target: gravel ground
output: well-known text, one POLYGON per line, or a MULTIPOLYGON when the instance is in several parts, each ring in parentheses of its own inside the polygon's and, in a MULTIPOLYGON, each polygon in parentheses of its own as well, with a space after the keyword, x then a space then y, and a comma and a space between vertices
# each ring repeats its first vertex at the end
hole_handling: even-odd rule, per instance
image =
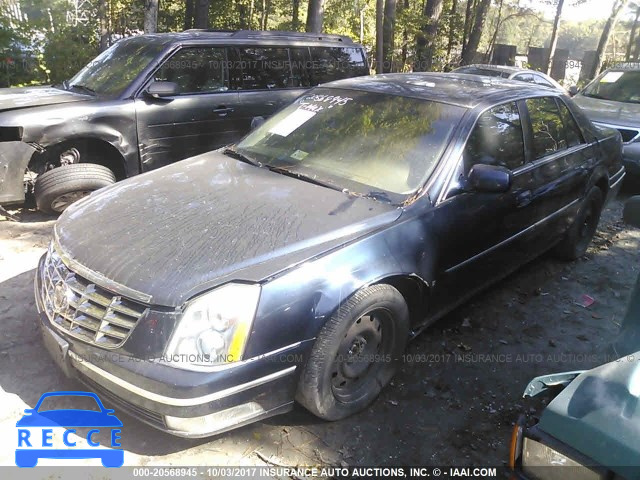
MULTIPOLYGON (((209 439, 187 440, 165 435, 116 410, 124 425, 122 439, 127 465, 264 465, 268 464, 307 465, 503 465, 507 459, 511 426, 520 413, 534 408, 522 399, 522 393, 530 378, 546 373, 591 368, 605 361, 604 350, 616 333, 632 285, 639 271, 638 250, 640 231, 621 223, 622 200, 616 200, 605 210, 597 235, 587 254, 575 263, 562 263, 547 255, 538 259, 443 318, 410 344, 400 373, 370 408, 358 415, 336 423, 324 423, 301 409, 209 439), (587 295, 596 300, 588 309, 577 304, 587 295)), ((44 391, 84 389, 81 384, 65 378, 50 361, 37 332, 32 282, 37 261, 45 249, 55 219, 30 211, 14 211, 21 221, 14 223, 0 216, 0 319, 3 333, 0 342, 0 440, 6 444, 0 451, 0 465, 14 465, 15 423, 25 408, 32 408, 44 391)), ((99 463, 88 459, 88 466, 99 463)), ((59 461, 41 461, 53 465, 59 461)))

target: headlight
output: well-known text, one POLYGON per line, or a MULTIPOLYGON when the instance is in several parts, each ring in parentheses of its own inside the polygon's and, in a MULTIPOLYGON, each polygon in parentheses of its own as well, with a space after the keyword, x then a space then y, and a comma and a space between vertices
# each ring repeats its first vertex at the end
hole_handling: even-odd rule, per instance
POLYGON ((522 465, 522 469, 528 478, 543 480, 604 480, 605 476, 581 464, 559 452, 537 441, 525 437, 523 442, 522 465))
POLYGON ((241 360, 252 325, 260 294, 261 287, 256 284, 247 284, 231 283, 216 289, 189 302, 175 330, 165 353, 165 358, 176 367, 180 368, 200 370, 204 367, 234 362, 241 360))

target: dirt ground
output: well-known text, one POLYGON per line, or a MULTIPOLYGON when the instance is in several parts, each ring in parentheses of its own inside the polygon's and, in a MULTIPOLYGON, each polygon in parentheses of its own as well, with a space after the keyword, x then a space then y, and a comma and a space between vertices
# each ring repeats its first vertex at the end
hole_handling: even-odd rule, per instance
MULTIPOLYGON (((521 397, 530 378, 546 373, 591 368, 604 362, 605 348, 617 332, 631 287, 639 271, 638 252, 640 231, 621 223, 622 200, 616 200, 605 211, 595 240, 585 257, 574 263, 561 263, 548 255, 528 265, 435 324, 409 345, 405 363, 392 383, 372 406, 357 416, 335 423, 325 423, 298 407, 292 412, 209 439, 185 440, 159 432, 116 410, 124 425, 122 439, 127 465, 264 465, 269 463, 292 465, 464 465, 501 466, 507 459, 511 427, 519 414, 533 407, 521 397), (588 308, 579 305, 585 293, 596 301, 588 308)), ((15 211, 21 220, 14 223, 0 216, 0 405, 0 465, 14 465, 15 423, 25 408, 32 408, 42 393, 52 390, 83 390, 83 385, 67 379, 50 361, 37 332, 32 282, 38 258, 44 252, 55 219, 29 211, 15 211)))

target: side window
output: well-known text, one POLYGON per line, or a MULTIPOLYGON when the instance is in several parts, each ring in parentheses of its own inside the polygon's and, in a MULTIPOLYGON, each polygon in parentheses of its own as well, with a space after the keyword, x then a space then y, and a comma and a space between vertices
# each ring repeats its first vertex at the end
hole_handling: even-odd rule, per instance
POLYGON ((513 78, 513 79, 526 82, 533 83, 534 83, 534 79, 532 74, 524 73, 523 74, 519 74, 514 77, 513 78))
POLYGON ((576 122, 573 116, 563 101, 559 99, 556 99, 560 112, 563 121, 568 147, 572 147, 580 144, 585 143, 581 131, 576 122))
POLYGON ((549 87, 553 87, 553 86, 548 80, 543 77, 539 75, 533 75, 533 79, 536 84, 549 87))
POLYGON ((362 50, 358 48, 340 47, 310 47, 311 61, 311 78, 313 86, 323 83, 339 79, 369 74, 362 50))
POLYGON ((287 48, 275 47, 241 47, 238 49, 239 59, 239 64, 242 70, 242 82, 241 89, 248 90, 256 90, 287 88, 290 84, 291 76, 291 67, 288 50, 287 48))
POLYGON ((512 170, 524 164, 525 159, 522 126, 519 111, 516 103, 513 102, 497 106, 487 111, 480 116, 469 139, 465 148, 464 158, 466 174, 474 164, 486 164, 503 166, 512 170))
POLYGON ((228 85, 225 74, 225 57, 223 48, 202 47, 204 48, 185 48, 180 50, 167 60, 157 72, 153 78, 157 81, 168 81, 176 83, 179 87, 179 95, 219 92, 228 90, 228 85))
POLYGON ((533 158, 538 159, 553 153, 567 148, 567 143, 564 130, 563 123, 558 107, 554 99, 550 97, 527 99, 526 101, 532 128, 532 140, 533 158))

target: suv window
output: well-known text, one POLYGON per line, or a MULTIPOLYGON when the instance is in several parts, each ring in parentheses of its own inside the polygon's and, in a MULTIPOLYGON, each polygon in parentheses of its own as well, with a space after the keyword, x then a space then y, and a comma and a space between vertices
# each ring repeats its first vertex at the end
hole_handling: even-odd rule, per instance
POLYGON ((581 131, 569 109, 561 99, 557 99, 558 105, 563 122, 565 131, 565 136, 567 140, 568 147, 572 147, 584 143, 584 140, 581 131))
POLYGON ((369 74, 363 54, 360 48, 336 47, 310 47, 311 63, 311 73, 312 85, 316 85, 339 79, 369 74))
POLYGON ((179 87, 179 95, 217 92, 229 90, 225 72, 225 55, 224 48, 204 47, 186 48, 180 50, 167 60, 157 72, 153 78, 157 81, 168 81, 176 83, 179 87))
POLYGON ((526 102, 531 122, 532 130, 532 140, 533 158, 538 159, 553 153, 567 148, 567 142, 562 119, 557 105, 554 99, 550 97, 543 97, 541 98, 527 99, 526 102))
POLYGON ((289 49, 290 56, 291 60, 292 76, 291 86, 296 87, 305 87, 307 88, 313 86, 311 78, 311 59, 308 47, 294 47, 289 49))
POLYGON ((480 116, 468 141, 464 152, 465 171, 468 172, 477 163, 503 166, 512 170, 524 164, 525 159, 522 126, 518 107, 515 101, 494 107, 484 113, 480 116))
POLYGON ((287 48, 277 47, 241 47, 236 50, 239 56, 239 65, 242 70, 242 81, 238 88, 246 90, 262 90, 269 89, 286 88, 290 86, 291 74, 291 65, 287 48))

